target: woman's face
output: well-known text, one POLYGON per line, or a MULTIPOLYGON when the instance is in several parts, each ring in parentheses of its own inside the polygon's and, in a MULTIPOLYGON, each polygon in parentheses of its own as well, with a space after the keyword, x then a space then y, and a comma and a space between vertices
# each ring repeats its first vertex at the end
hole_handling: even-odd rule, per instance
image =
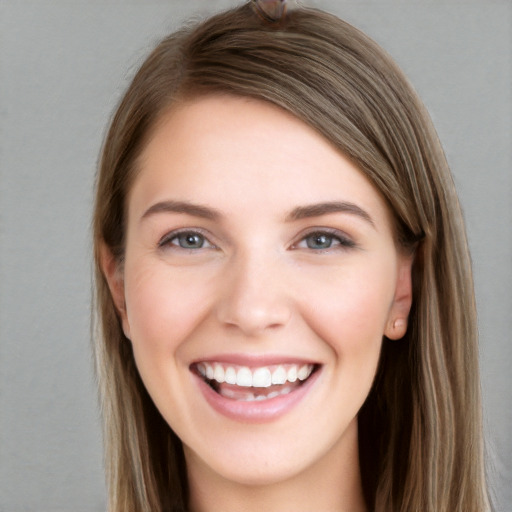
POLYGON ((142 380, 161 414, 183 442, 189 475, 204 475, 240 483, 272 483, 317 470, 348 464, 357 468, 357 415, 370 389, 376 371, 383 335, 397 339, 403 335, 410 304, 410 260, 395 247, 391 219, 384 201, 364 175, 311 128, 276 107, 259 101, 229 97, 206 97, 179 105, 161 121, 140 159, 140 172, 129 194, 125 261, 122 280, 104 264, 142 380))

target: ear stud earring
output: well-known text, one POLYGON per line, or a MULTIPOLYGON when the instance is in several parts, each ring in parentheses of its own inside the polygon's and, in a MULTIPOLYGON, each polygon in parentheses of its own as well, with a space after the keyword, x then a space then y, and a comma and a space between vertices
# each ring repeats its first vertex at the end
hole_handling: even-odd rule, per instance
POLYGON ((405 320, 401 318, 399 318, 394 320, 392 326, 393 330, 402 329, 405 325, 405 320))

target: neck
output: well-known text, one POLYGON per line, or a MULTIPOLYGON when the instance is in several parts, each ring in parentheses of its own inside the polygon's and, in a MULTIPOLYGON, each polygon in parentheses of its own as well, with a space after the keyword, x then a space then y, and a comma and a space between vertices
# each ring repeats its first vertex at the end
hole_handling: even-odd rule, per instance
POLYGON ((262 484, 247 484, 225 479, 204 465, 185 449, 190 493, 189 507, 192 512, 212 512, 220 510, 224 512, 262 512, 280 512, 284 510, 300 512, 365 512, 366 508, 363 496, 359 463, 357 437, 357 422, 354 422, 337 445, 333 447, 327 454, 306 469, 283 480, 262 484))

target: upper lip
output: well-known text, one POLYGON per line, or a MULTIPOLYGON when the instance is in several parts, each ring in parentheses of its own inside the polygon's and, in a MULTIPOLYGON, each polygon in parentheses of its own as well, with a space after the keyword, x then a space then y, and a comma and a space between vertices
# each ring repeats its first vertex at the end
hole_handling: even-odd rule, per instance
POLYGON ((285 355, 273 354, 244 354, 233 353, 229 354, 219 354, 211 355, 196 359, 190 364, 195 365, 202 362, 217 363, 223 363, 254 368, 284 364, 298 364, 296 365, 308 364, 319 365, 318 361, 309 358, 285 355))

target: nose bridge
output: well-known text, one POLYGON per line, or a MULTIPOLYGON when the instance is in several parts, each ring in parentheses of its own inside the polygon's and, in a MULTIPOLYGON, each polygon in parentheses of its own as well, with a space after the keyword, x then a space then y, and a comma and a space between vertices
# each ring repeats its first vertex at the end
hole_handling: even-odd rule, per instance
POLYGON ((279 254, 260 250, 244 250, 237 254, 225 272, 225 285, 218 307, 218 318, 224 325, 238 329, 246 335, 256 335, 268 329, 283 326, 288 322, 291 315, 291 305, 287 291, 285 266, 279 254))

